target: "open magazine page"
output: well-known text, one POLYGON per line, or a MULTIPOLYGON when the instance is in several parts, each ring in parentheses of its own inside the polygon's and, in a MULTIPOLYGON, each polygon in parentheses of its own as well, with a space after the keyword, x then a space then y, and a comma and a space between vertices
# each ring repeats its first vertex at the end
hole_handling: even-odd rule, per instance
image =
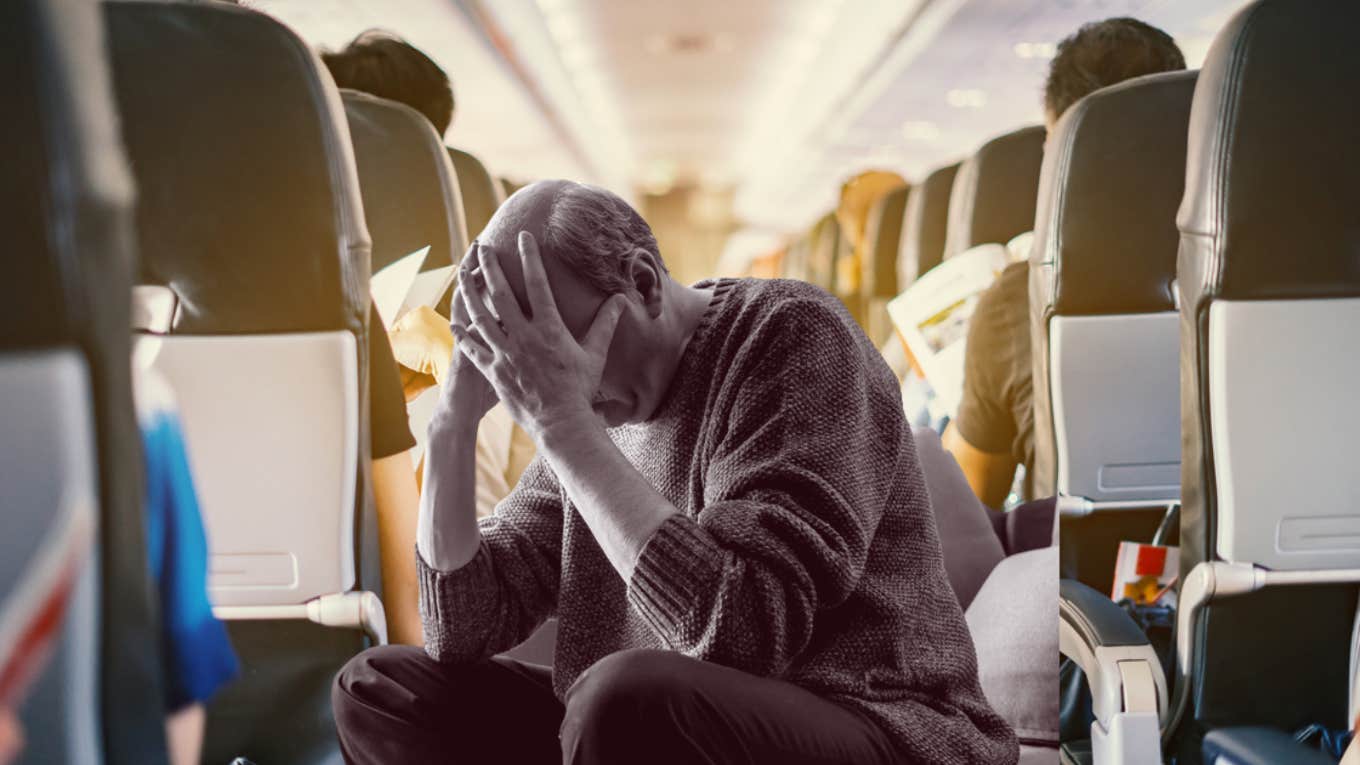
POLYGON ((374 305, 386 326, 391 327, 399 319, 406 300, 419 274, 430 247, 426 246, 396 260, 372 275, 370 282, 370 291, 374 305))
POLYGON ((455 266, 451 265, 420 273, 414 278, 397 314, 397 320, 419 307, 424 306, 434 308, 452 287, 456 273, 455 266))
POLYGON ((63 617, 83 565, 87 563, 94 534, 95 518, 94 500, 87 491, 68 489, 60 505, 52 514, 50 523, 42 533, 15 586, 0 602, 0 708, 17 708, 33 680, 40 674, 59 636, 63 617))
POLYGON ((964 356, 968 323, 975 309, 979 297, 994 281, 1011 259, 1005 246, 998 244, 984 244, 956 255, 923 275, 910 287, 887 304, 887 309, 896 329, 915 357, 936 395, 936 404, 952 418, 960 402, 963 388, 964 356))

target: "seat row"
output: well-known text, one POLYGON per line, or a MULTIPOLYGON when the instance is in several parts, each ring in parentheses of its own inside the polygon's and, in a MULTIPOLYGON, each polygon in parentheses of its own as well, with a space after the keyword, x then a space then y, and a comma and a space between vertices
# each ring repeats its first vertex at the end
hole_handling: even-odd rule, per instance
MULTIPOLYGON (((10 146, 41 147, 4 172, 6 221, 20 239, 12 251, 15 279, 5 281, 3 363, 3 506, 17 534, 5 537, 6 550, 30 549, 73 524, 96 535, 97 565, 83 565, 53 671, 44 674, 25 713, 33 761, 150 763, 165 760, 155 601, 148 578, 129 364, 134 345, 174 389, 211 546, 209 591, 244 665, 243 676, 211 705, 205 758, 226 761, 241 753, 264 761, 317 762, 335 757, 329 693, 335 670, 362 647, 385 640, 381 571, 369 461, 371 354, 387 342, 370 306, 369 277, 374 270, 428 246, 422 271, 455 264, 505 193, 473 156, 447 149, 424 116, 400 104, 336 87, 317 56, 293 32, 264 14, 226 3, 23 1, 6 5, 4 54, 21 73, 19 119, 5 121, 10 146), (9 517, 11 507, 33 507, 32 519, 9 517), (41 510, 67 508, 49 519, 41 510)), ((5 553, 0 587, 24 587, 41 558, 5 553)))

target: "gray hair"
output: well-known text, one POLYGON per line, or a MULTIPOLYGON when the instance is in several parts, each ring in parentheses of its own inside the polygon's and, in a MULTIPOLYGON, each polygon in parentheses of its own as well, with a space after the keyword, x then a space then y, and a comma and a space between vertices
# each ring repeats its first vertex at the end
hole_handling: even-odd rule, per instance
POLYGON ((571 184, 562 189, 555 197, 544 229, 543 249, 566 262, 577 274, 607 295, 632 290, 631 266, 639 249, 652 255, 663 272, 668 273, 652 230, 643 218, 623 199, 603 188, 581 184, 571 184))

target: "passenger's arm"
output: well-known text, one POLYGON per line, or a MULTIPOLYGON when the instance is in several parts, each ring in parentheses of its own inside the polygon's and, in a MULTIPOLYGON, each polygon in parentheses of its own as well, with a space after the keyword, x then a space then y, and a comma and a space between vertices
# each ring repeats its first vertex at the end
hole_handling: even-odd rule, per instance
POLYGON ((202 704, 195 703, 184 707, 169 714, 166 719, 166 740, 170 765, 198 765, 205 728, 205 710, 202 704))
POLYGON ((418 596, 418 585, 415 562, 411 552, 414 547, 419 498, 409 452, 402 452, 372 461, 373 490, 377 515, 382 577, 384 587, 383 597, 389 640, 396 644, 423 645, 418 596))
MULTIPOLYGON (((427 654, 440 661, 479 659, 510 648, 525 639, 554 609, 560 573, 562 510, 560 490, 550 470, 538 460, 529 466, 516 488, 491 517, 478 521, 475 488, 475 456, 478 423, 497 400, 494 391, 464 354, 458 353, 429 428, 423 490, 419 505, 416 540, 421 613, 427 654)), ((467 316, 455 299, 454 321, 466 326, 467 316)))
POLYGON ((970 444, 957 427, 951 425, 945 429, 942 439, 943 447, 954 456, 975 494, 987 506, 997 509, 1002 507, 1010 491, 1017 466, 1015 459, 1008 453, 996 453, 983 451, 970 444))
POLYGON ((1000 510, 1011 487, 1017 463, 1010 451, 1020 426, 1013 412, 1012 402, 1028 384, 1028 380, 1021 386, 1013 368, 1016 330, 1012 295, 1004 289, 1011 284, 1003 279, 983 293, 969 322, 965 352, 963 389, 958 411, 943 435, 943 446, 953 454, 978 498, 989 507, 1000 510))

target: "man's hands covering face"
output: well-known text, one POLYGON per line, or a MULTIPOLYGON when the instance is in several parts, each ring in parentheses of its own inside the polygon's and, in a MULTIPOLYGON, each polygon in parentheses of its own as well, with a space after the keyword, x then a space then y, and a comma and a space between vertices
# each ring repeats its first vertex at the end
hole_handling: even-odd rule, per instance
POLYGON ((466 258, 454 298, 452 328, 463 356, 474 364, 515 419, 537 441, 555 425, 580 421, 580 417, 593 417, 592 402, 600 384, 611 340, 627 299, 619 293, 602 303, 588 331, 579 344, 569 331, 558 312, 535 239, 529 232, 521 232, 517 241, 532 316, 525 316, 502 272, 496 255, 476 245, 466 258))

